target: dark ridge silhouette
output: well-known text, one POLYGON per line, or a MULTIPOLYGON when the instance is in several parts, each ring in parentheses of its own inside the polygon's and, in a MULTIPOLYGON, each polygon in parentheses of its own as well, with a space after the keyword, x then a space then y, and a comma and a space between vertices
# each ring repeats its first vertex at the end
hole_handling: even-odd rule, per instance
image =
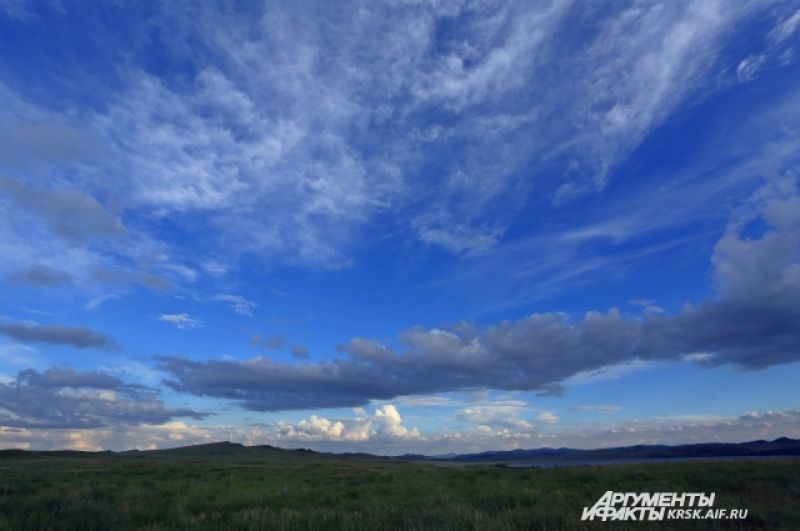
POLYGON ((522 449, 439 456, 429 456, 421 454, 407 454, 389 457, 360 452, 338 453, 319 452, 308 449, 287 449, 266 445, 249 446, 227 441, 154 450, 129 450, 117 452, 108 451, 94 452, 70 450, 36 451, 17 449, 0 450, 0 459, 21 459, 35 457, 85 458, 90 457, 175 457, 198 458, 237 457, 253 458, 264 457, 302 458, 306 456, 327 457, 364 460, 389 459, 412 461, 482 463, 507 463, 522 462, 534 464, 538 462, 595 462, 635 459, 711 458, 734 457, 800 456, 800 440, 782 437, 771 441, 758 440, 740 443, 707 443, 671 446, 665 445, 639 445, 586 450, 563 448, 522 449))
POLYGON ((427 458, 428 460, 466 462, 515 462, 556 461, 560 462, 579 461, 602 461, 632 459, 705 458, 732 457, 791 456, 800 456, 800 440, 782 437, 770 442, 761 440, 739 443, 705 443, 669 446, 670 445, 639 445, 586 450, 563 448, 545 448, 526 450, 494 451, 435 458, 427 458))

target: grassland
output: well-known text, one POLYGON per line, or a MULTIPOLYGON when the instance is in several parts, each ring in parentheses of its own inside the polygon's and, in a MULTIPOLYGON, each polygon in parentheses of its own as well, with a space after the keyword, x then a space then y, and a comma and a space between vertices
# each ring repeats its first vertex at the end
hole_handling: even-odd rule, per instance
POLYGON ((374 459, 338 458, 307 453, 272 450, 247 455, 166 453, 129 455, 41 456, 9 454, 0 458, 0 529, 21 529, 383 529, 609 529, 613 528, 680 529, 800 529, 800 461, 672 463, 594 466, 548 469, 511 469, 488 466, 445 466, 374 459), (579 521, 582 506, 592 505, 604 491, 716 491, 718 507, 750 509, 747 521, 721 521, 609 524, 579 521))

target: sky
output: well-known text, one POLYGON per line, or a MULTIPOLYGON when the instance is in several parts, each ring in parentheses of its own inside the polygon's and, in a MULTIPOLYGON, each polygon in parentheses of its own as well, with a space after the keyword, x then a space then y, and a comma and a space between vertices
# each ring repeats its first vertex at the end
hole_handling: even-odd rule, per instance
POLYGON ((721 1, 522 2, 481 0, 300 2, 96 2, 0 0, 0 447, 100 449, 158 448, 223 440, 317 450, 439 454, 547 446, 583 448, 800 437, 800 86, 800 4, 765 0, 721 1))

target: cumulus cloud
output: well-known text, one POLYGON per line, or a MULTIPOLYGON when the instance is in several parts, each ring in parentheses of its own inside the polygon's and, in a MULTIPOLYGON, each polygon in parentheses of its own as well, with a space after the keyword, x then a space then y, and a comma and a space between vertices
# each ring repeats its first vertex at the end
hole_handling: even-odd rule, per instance
POLYGON ((19 448, 37 450, 69 449, 82 451, 125 450, 135 449, 144 450, 214 442, 223 440, 224 427, 200 427, 181 421, 173 420, 155 424, 119 425, 91 428, 0 428, 0 448, 19 448))
POLYGON ((408 428, 403 425, 401 416, 396 407, 390 404, 385 404, 376 409, 371 417, 367 417, 364 409, 357 411, 358 415, 355 419, 331 420, 313 415, 308 420, 302 420, 295 424, 285 423, 277 423, 273 435, 276 441, 289 442, 344 442, 391 441, 417 439, 421 437, 419 431, 415 428, 408 428))
MULTIPOLYGON (((340 421, 331 421, 327 419, 312 415, 309 419, 298 422, 296 426, 288 425, 284 425, 284 429, 283 433, 288 437, 293 437, 301 439, 340 439, 344 430, 344 424, 340 421)), ((349 440, 350 435, 346 436, 349 440)))
POLYGON ((715 355, 705 361, 718 364, 729 363, 751 370, 798 360, 800 306, 800 266, 797 261, 800 238, 800 196, 795 178, 787 177, 769 182, 737 215, 715 248, 713 258, 718 296, 685 308, 674 316, 650 312, 641 317, 625 317, 617 308, 605 312, 589 311, 579 320, 560 313, 537 313, 518 320, 507 320, 481 329, 465 324, 448 329, 412 328, 399 336, 405 350, 399 351, 374 341, 356 337, 340 348, 345 356, 331 361, 299 365, 280 363, 264 358, 241 361, 195 361, 174 357, 161 358, 161 369, 171 375, 166 384, 178 391, 237 400, 243 407, 258 410, 298 409, 365 405, 371 400, 388 400, 399 396, 484 388, 557 392, 559 384, 574 375, 638 360, 679 360, 689 353, 706 352, 715 355), (767 227, 759 238, 742 237, 741 230, 758 219, 767 227))
POLYGON ((735 416, 711 416, 656 418, 623 422, 584 424, 554 424, 526 429, 481 426, 477 428, 434 434, 425 434, 424 440, 415 444, 415 451, 431 454, 450 452, 478 452, 487 450, 549 447, 553 448, 564 447, 589 449, 644 444, 685 444, 715 442, 741 442, 759 439, 770 440, 783 436, 800 437, 800 410, 794 409, 783 411, 757 411, 735 416))
POLYGON ((551 447, 596 448, 643 444, 684 444, 714 442, 740 442, 758 439, 771 440, 781 436, 800 437, 800 409, 781 411, 755 411, 736 416, 709 416, 658 418, 622 422, 585 424, 543 423, 516 426, 482 425, 472 428, 425 433, 421 433, 419 438, 389 441, 375 438, 351 442, 320 437, 315 440, 299 440, 279 439, 269 427, 242 437, 250 441, 270 441, 274 444, 292 446, 307 446, 336 451, 371 451, 390 454, 406 451, 431 455, 454 452, 459 453, 479 452, 488 450, 551 447))
POLYGON ((376 410, 372 420, 377 424, 376 432, 379 437, 386 437, 392 439, 400 439, 417 438, 420 436, 419 431, 415 428, 409 429, 402 425, 402 419, 396 407, 390 404, 385 404, 376 410))
POLYGON ((172 325, 181 330, 192 329, 202 326, 202 322, 186 313, 182 313, 178 314, 162 314, 157 318, 161 321, 172 325))
POLYGON ((115 347, 115 343, 105 335, 84 327, 77 327, 14 323, 0 325, 0 333, 19 341, 69 345, 79 348, 97 348, 110 349, 115 347))
POLYGON ((508 400, 499 400, 495 401, 480 401, 458 411, 456 415, 458 419, 474 423, 495 427, 504 427, 514 429, 528 429, 533 426, 529 421, 519 418, 519 415, 527 408, 527 404, 522 401, 508 400))
POLYGON ((736 416, 715 416, 679 418, 658 418, 620 423, 565 427, 542 435, 542 439, 551 439, 551 445, 567 445, 580 448, 590 448, 642 444, 678 444, 716 442, 741 442, 759 439, 768 440, 786 436, 795 437, 800 436, 800 410, 794 409, 783 411, 755 411, 736 416))
MULTIPOLYGON (((98 71, 114 73, 109 93, 101 85, 90 100, 39 91, 21 96, 0 84, 0 129, 11 133, 0 139, 0 166, 13 174, 0 180, 0 267, 16 281, 47 286, 82 281, 140 284, 159 291, 180 290, 180 283, 234 270, 239 256, 335 268, 356 264, 352 243, 367 232, 407 235, 478 263, 500 244, 525 256, 487 267, 489 282, 471 282, 460 275, 448 275, 471 291, 510 282, 519 297, 548 291, 538 275, 560 283, 614 261, 601 253, 588 260, 517 240, 527 227, 540 228, 538 201, 562 203, 579 194, 603 188, 617 169, 652 132, 726 83, 756 79, 796 32, 800 11, 756 3, 642 1, 596 7, 573 3, 378 3, 284 8, 263 4, 246 11, 157 6, 151 21, 132 20, 130 31, 105 36, 101 48, 135 50, 122 68, 109 68, 96 56, 98 71), (732 58, 728 40, 747 20, 773 21, 766 48, 732 58), (137 42, 158 37, 166 62, 185 66, 179 79, 138 64, 137 42), (537 289, 521 289, 508 263, 537 289), (56 109, 66 100, 76 104, 62 115, 56 109)), ((479 327, 414 328, 403 333, 396 345, 353 337, 335 360, 309 362, 302 346, 292 346, 293 364, 262 359, 216 362, 163 358, 171 387, 195 394, 228 398, 255 410, 367 404, 370 400, 490 387, 556 393, 568 377, 638 360, 692 360, 754 369, 797 359, 796 242, 791 185, 759 200, 767 231, 753 238, 745 221, 728 229, 714 251, 715 293, 671 316, 651 303, 643 317, 605 309, 574 317, 551 311, 479 327)), ((632 234, 667 226, 686 212, 676 204, 707 204, 710 192, 665 201, 659 185, 645 215, 633 215, 568 234, 571 242, 629 242, 632 234)), ((103 339, 87 329, 4 324, 6 336, 76 346, 102 346, 103 339)), ((252 315, 254 301, 216 289, 208 293, 240 315, 252 315)), ((159 317, 179 329, 201 326, 198 318, 180 312, 159 317)), ((710 175, 718 198, 744 180, 710 175)), ((792 113, 769 127, 791 131, 792 113)), ((104 300, 101 291, 85 298, 94 309, 104 300)), ((266 345, 281 349, 285 341, 272 336, 266 345)), ((11 68, 9 86, 24 86, 11 68)), ((699 179, 676 189, 697 191, 699 179)), ((750 134, 770 143, 776 137, 750 134)))
POLYGON ((53 368, 42 372, 28 369, 19 373, 14 381, 0 384, 0 425, 13 428, 31 429, 35 428, 54 429, 95 428, 105 426, 134 425, 145 423, 161 423, 169 421, 175 417, 189 416, 198 419, 207 415, 187 409, 167 409, 152 390, 140 386, 126 383, 115 377, 99 372, 79 372, 66 368, 53 368))
POLYGON ((239 400, 245 407, 260 410, 295 409, 363 405, 372 399, 389 399, 403 395, 492 387, 499 389, 553 391, 553 384, 579 371, 635 357, 639 336, 639 322, 626 319, 615 309, 606 314, 590 311, 583 320, 575 322, 560 314, 537 314, 518 321, 509 321, 488 327, 476 335, 455 330, 413 328, 400 336, 407 350, 400 353, 373 341, 356 339, 343 346, 347 358, 301 365, 277 363, 267 358, 255 358, 249 361, 214 361, 202 362, 173 357, 161 358, 161 368, 172 375, 165 383, 176 390, 239 400))
POLYGON ((558 416, 549 411, 543 411, 536 417, 538 421, 548 423, 556 423, 560 420, 558 416))
POLYGON ((387 455, 394 455, 410 452, 430 455, 546 447, 597 448, 642 444, 684 444, 714 442, 739 442, 757 439, 771 440, 784 435, 800 439, 800 409, 780 411, 755 411, 736 416, 704 416, 661 418, 614 423, 570 425, 564 424, 517 428, 482 425, 467 429, 414 434, 394 439, 386 432, 380 434, 365 413, 353 419, 332 420, 316 416, 294 423, 280 422, 241 427, 214 425, 196 426, 180 420, 130 425, 64 428, 20 427, 0 426, 0 448, 8 448, 114 450, 163 448, 231 439, 248 445, 267 444, 282 447, 309 447, 324 451, 364 451, 387 455))

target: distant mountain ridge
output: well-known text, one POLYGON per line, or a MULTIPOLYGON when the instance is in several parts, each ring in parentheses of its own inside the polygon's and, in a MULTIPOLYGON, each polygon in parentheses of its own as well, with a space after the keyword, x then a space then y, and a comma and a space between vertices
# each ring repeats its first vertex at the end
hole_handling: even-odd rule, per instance
POLYGON ((740 443, 706 443, 682 445, 640 445, 587 450, 564 448, 519 449, 504 451, 490 451, 468 454, 430 456, 419 454, 408 454, 397 456, 380 456, 364 453, 332 453, 318 452, 306 449, 285 449, 267 445, 248 446, 228 441, 155 450, 140 450, 88 452, 72 450, 34 451, 15 449, 0 450, 0 458, 20 458, 40 456, 59 457, 116 456, 120 457, 137 456, 199 458, 236 457, 301 457, 305 455, 323 456, 347 459, 391 459, 413 461, 479 463, 550 463, 611 462, 629 459, 639 460, 685 458, 759 457, 774 456, 800 456, 800 440, 782 437, 771 441, 758 440, 740 443))
POLYGON ((555 448, 523 449, 504 451, 492 451, 443 457, 409 456, 399 456, 404 459, 459 462, 518 462, 555 461, 559 462, 580 461, 606 461, 630 459, 698 458, 778 456, 800 456, 800 440, 783 437, 770 441, 759 440, 740 443, 705 443, 669 446, 670 445, 640 445, 586 450, 566 448, 555 448))

